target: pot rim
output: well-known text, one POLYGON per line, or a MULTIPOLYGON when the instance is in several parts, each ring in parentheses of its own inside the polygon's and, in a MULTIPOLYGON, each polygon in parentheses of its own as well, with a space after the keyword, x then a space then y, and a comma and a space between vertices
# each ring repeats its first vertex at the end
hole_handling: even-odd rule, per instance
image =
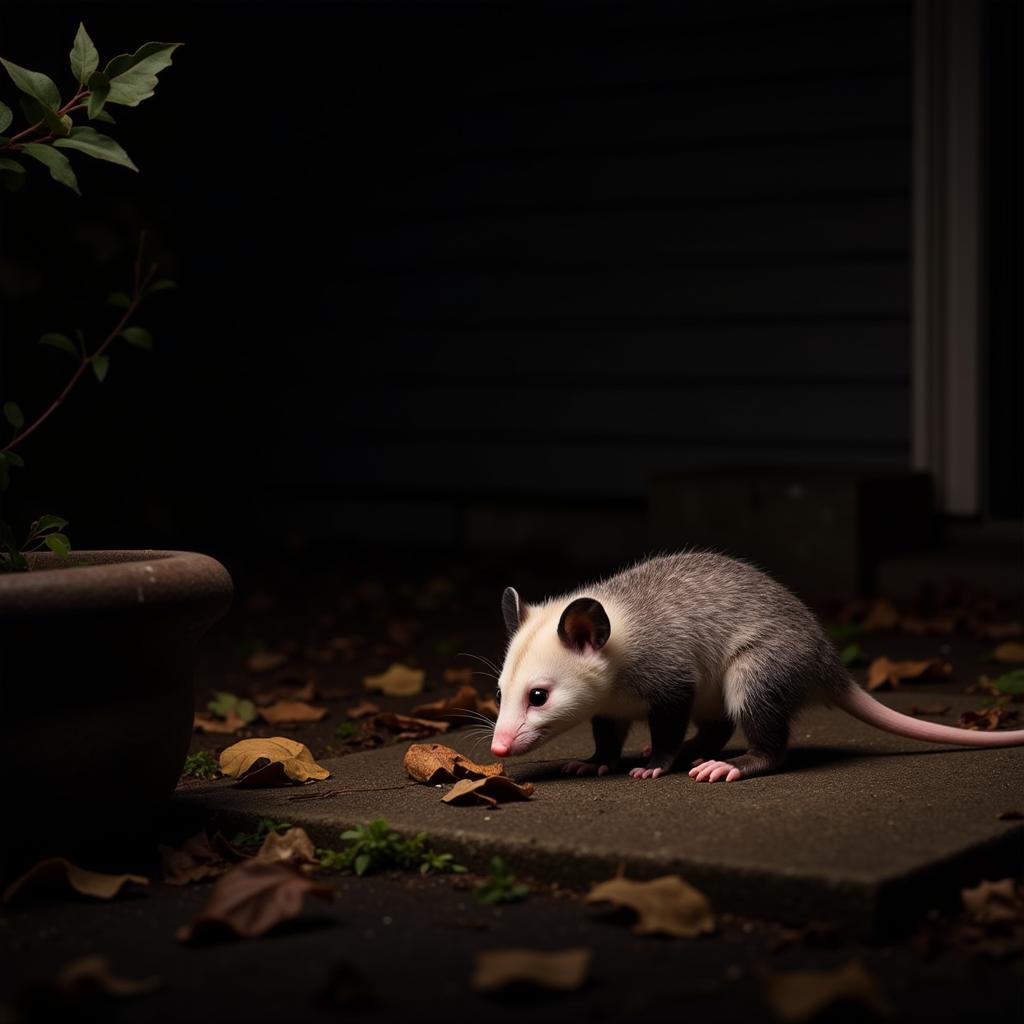
POLYGON ((233 591, 231 578, 224 566, 212 557, 197 552, 147 549, 129 550, 74 550, 64 559, 49 551, 29 554, 32 571, 0 574, 0 617, 93 611, 202 603, 211 603, 227 607, 233 591))

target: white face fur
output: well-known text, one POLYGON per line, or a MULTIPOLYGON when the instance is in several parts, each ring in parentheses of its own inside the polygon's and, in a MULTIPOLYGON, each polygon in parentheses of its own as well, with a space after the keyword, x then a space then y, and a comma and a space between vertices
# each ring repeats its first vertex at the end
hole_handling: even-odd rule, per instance
POLYGON ((499 681, 500 703, 491 749, 494 756, 505 757, 526 753, 558 734, 588 719, 611 699, 614 681, 616 625, 612 609, 606 609, 610 629, 607 642, 599 641, 599 649, 575 636, 575 642, 559 636, 559 624, 569 599, 523 608, 518 626, 509 643, 499 681))

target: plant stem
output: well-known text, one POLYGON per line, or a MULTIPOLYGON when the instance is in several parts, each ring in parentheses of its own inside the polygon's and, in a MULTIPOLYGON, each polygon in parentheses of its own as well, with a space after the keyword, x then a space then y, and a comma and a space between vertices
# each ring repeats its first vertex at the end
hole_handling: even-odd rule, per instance
POLYGON ((143 292, 157 269, 157 264, 152 264, 146 273, 142 274, 143 233, 140 237, 133 273, 134 289, 129 305, 113 329, 95 352, 87 356, 83 354, 79 366, 55 400, 30 425, 26 427, 0 450, 4 452, 12 450, 38 429, 57 409, 66 399, 90 364, 97 356, 101 356, 120 333, 134 314, 143 296, 143 292))
MULTIPOLYGON (((44 125, 46 121, 40 121, 9 138, 2 148, 7 149, 17 148, 17 143, 22 139, 30 135, 44 125)), ((56 112, 58 117, 64 116, 76 108, 75 104, 83 98, 87 98, 90 94, 84 86, 80 86, 74 97, 56 112)))

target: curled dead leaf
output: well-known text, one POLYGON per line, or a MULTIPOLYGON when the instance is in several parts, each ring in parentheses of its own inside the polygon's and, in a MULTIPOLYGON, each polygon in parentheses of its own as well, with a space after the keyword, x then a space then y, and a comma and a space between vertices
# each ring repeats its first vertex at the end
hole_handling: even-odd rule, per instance
POLYGON ((356 720, 377 714, 381 711, 380 706, 370 701, 364 700, 356 705, 346 710, 346 715, 350 718, 356 720))
POLYGON ((321 721, 327 714, 327 708, 321 707, 315 707, 301 700, 280 700, 270 705, 260 708, 259 715, 270 724, 313 722, 321 721))
POLYGON ((1010 641, 999 645, 992 651, 992 657, 997 661, 1004 663, 1024 663, 1024 643, 1020 642, 1010 641))
POLYGON ((243 740, 226 748, 220 755, 220 768, 223 774, 238 779, 238 785, 257 786, 270 786, 286 784, 290 782, 301 783, 329 778, 331 772, 316 763, 308 747, 296 741, 283 737, 274 737, 269 739, 259 738, 243 740))
POLYGON ((108 900, 119 894, 126 885, 146 886, 150 883, 147 877, 130 874, 113 875, 86 870, 61 857, 52 857, 39 862, 8 886, 3 895, 3 903, 9 903, 26 891, 53 889, 71 889, 80 894, 94 898, 108 900))
POLYGON ((223 719, 204 714, 194 714, 194 731, 219 734, 233 734, 246 726, 247 722, 233 711, 229 711, 227 717, 223 719))
POLYGON ((310 879, 293 868, 279 862, 251 859, 235 866, 216 882, 206 905, 192 921, 178 930, 178 938, 185 943, 209 936, 231 933, 240 938, 254 938, 262 935, 278 924, 299 915, 307 893, 325 900, 333 898, 333 888, 310 879))
POLYGON ((887 684, 896 687, 900 681, 917 678, 934 678, 952 675, 952 667, 949 663, 936 658, 919 661, 893 661, 884 655, 873 660, 869 667, 866 687, 869 691, 877 689, 887 684))
POLYGON ((555 951, 541 951, 513 948, 483 951, 477 954, 475 971, 470 984, 475 990, 485 992, 497 991, 513 985, 529 985, 556 991, 573 991, 579 989, 585 982, 591 959, 591 951, 585 948, 573 948, 555 951))
POLYGON ((283 833, 269 832, 254 859, 271 863, 285 863, 296 867, 311 866, 320 866, 312 840, 302 827, 292 827, 283 833))
POLYGON ((703 893, 688 884, 677 874, 646 881, 636 881, 620 876, 595 885, 584 899, 586 903, 608 902, 618 907, 626 907, 637 912, 637 922, 633 930, 638 934, 664 934, 676 937, 692 938, 715 931, 715 919, 709 902, 703 893))
POLYGON ((801 970, 771 974, 766 977, 762 991, 763 1000, 777 1020, 785 1024, 799 1024, 812 1019, 828 1007, 841 1002, 857 1003, 880 1016, 890 1016, 894 1012, 874 976, 858 961, 851 961, 841 967, 830 970, 801 970))
POLYGON ((250 655, 246 662, 246 666, 249 672, 259 674, 270 672, 282 667, 288 661, 288 655, 282 652, 258 651, 250 655))
POLYGON ((368 690, 381 692, 389 696, 410 696, 422 692, 425 678, 425 672, 394 662, 387 671, 379 675, 364 677, 364 685, 368 690))
POLYGON ((438 783, 503 775, 503 765, 499 762, 483 765, 477 764, 451 748, 441 744, 412 744, 405 753, 404 766, 408 775, 418 782, 433 785, 438 783))
POLYGON ((1021 717, 1020 712, 1016 709, 1000 704, 974 711, 969 711, 962 713, 958 721, 959 727, 978 731, 992 731, 997 730, 1004 726, 1011 726, 1019 724, 1021 717))
POLYGON ((535 789, 531 783, 518 784, 504 775, 492 775, 483 778, 458 780, 442 798, 443 802, 456 805, 483 803, 492 807, 502 802, 530 799, 535 789))
POLYGON ((189 838, 179 849, 163 846, 159 847, 163 880, 167 885, 180 886, 211 878, 218 877, 226 871, 228 867, 222 855, 213 848, 206 833, 202 832, 189 838))
POLYGON ((412 714, 421 718, 441 720, 457 725, 465 724, 472 720, 479 721, 478 716, 482 713, 479 695, 473 686, 463 685, 453 697, 417 706, 413 709, 412 714))

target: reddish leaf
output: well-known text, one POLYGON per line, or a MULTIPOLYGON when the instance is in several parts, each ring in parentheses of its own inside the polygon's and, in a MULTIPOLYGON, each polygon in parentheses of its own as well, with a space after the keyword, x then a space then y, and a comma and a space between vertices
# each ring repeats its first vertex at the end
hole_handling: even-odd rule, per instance
POLYGON ((503 765, 499 762, 483 765, 477 764, 451 748, 440 744, 413 744, 407 750, 404 759, 404 766, 408 775, 416 781, 430 785, 462 779, 482 778, 503 775, 503 765))

